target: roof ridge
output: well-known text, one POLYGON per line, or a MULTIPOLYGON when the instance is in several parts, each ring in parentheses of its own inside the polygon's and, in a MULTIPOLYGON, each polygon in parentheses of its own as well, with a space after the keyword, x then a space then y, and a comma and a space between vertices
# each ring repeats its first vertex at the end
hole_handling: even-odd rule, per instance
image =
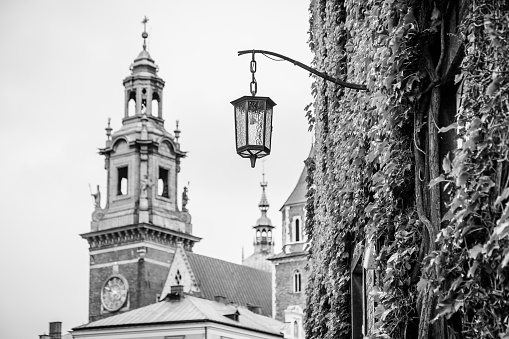
POLYGON ((239 264, 229 261, 208 256, 200 254, 194 252, 186 251, 187 256, 188 255, 190 254, 194 256, 206 257, 207 258, 215 261, 219 261, 224 262, 228 264, 235 265, 243 268, 244 269, 252 270, 268 273, 266 274, 270 274, 272 273, 268 272, 258 269, 240 264, 239 264))

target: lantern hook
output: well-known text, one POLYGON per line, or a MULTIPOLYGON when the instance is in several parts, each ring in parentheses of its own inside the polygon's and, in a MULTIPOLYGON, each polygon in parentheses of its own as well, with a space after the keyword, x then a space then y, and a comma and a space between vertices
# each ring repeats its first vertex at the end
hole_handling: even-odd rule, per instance
MULTIPOLYGON (((325 73, 321 72, 310 67, 300 62, 280 54, 268 51, 260 50, 256 50, 248 50, 238 51, 238 56, 249 53, 252 53, 252 62, 254 62, 254 56, 256 53, 260 53, 266 56, 271 55, 282 59, 287 61, 316 75, 326 80, 337 84, 341 86, 357 90, 367 90, 366 85, 356 84, 346 82, 330 76, 325 73)), ((252 71, 253 75, 253 81, 251 84, 255 83, 255 90, 256 88, 256 82, 254 78, 254 74, 252 71)))

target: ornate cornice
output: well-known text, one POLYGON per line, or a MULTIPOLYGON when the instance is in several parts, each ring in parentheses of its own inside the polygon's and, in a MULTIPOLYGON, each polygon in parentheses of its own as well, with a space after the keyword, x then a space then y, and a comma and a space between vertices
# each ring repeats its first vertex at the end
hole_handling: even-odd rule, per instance
POLYGON ((201 238, 188 234, 149 224, 138 224, 136 225, 131 225, 81 234, 81 237, 87 240, 90 246, 90 250, 111 247, 144 241, 148 241, 162 245, 177 248, 177 242, 181 242, 185 250, 192 251, 193 243, 200 241, 201 238))

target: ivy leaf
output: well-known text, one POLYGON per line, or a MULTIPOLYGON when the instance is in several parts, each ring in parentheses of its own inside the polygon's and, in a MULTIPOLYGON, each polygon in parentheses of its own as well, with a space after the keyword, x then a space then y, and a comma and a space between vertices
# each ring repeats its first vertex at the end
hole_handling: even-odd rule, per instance
POLYGON ((501 195, 497 197, 497 198, 494 204, 496 206, 500 204, 506 199, 509 197, 509 187, 507 188, 505 188, 501 195))
POLYGON ((468 179, 469 179, 470 175, 468 172, 462 172, 458 177, 456 181, 456 185, 459 186, 461 186, 465 184, 468 179))
POLYGON ((439 183, 444 181, 446 180, 442 174, 440 176, 430 181, 429 186, 430 188, 433 187, 439 183))
POLYGON ((509 221, 504 221, 493 230, 493 233, 498 236, 499 239, 502 239, 508 235, 509 235, 509 221))
POLYGON ((404 24, 416 23, 415 22, 417 21, 415 17, 413 12, 413 8, 411 6, 408 10, 408 11, 404 18, 404 24))
POLYGON ((451 165, 450 156, 449 158, 450 154, 449 152, 444 158, 443 161, 442 166, 445 173, 450 173, 452 168, 451 165))
POLYGON ((501 268, 504 268, 509 262, 509 249, 506 249, 504 253, 504 258, 501 263, 501 268))
POLYGON ((417 291, 420 292, 424 291, 425 289, 428 285, 430 281, 426 279, 422 278, 421 278, 419 282, 417 284, 417 291))
POLYGON ((438 132, 440 133, 444 133, 447 132, 452 129, 456 129, 458 126, 458 125, 457 122, 453 123, 448 126, 440 128, 438 132))
POLYGON ((476 260, 474 260, 474 261, 468 272, 467 277, 472 277, 474 276, 479 264, 480 263, 476 260))
POLYGON ((391 312, 393 311, 393 308, 391 308, 389 309, 384 311, 381 317, 381 320, 384 321, 385 319, 390 313, 391 312))
POLYGON ((436 6, 435 4, 435 6, 432 13, 431 18, 431 28, 435 28, 439 26, 441 24, 440 19, 440 12, 436 6))
POLYGON ((469 257, 473 259, 476 259, 478 254, 482 252, 483 246, 484 245, 478 244, 468 251, 469 253, 469 257))

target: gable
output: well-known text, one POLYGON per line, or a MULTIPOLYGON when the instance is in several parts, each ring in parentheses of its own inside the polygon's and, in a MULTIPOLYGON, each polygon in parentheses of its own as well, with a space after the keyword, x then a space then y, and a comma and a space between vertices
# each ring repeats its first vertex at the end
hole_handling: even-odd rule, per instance
POLYGON ((183 248, 182 243, 178 243, 176 251, 167 276, 161 295, 161 298, 163 298, 171 292, 171 286, 178 285, 182 285, 183 287, 184 293, 191 294, 200 294, 200 288, 198 287, 196 279, 192 270, 189 263, 186 252, 183 248))

